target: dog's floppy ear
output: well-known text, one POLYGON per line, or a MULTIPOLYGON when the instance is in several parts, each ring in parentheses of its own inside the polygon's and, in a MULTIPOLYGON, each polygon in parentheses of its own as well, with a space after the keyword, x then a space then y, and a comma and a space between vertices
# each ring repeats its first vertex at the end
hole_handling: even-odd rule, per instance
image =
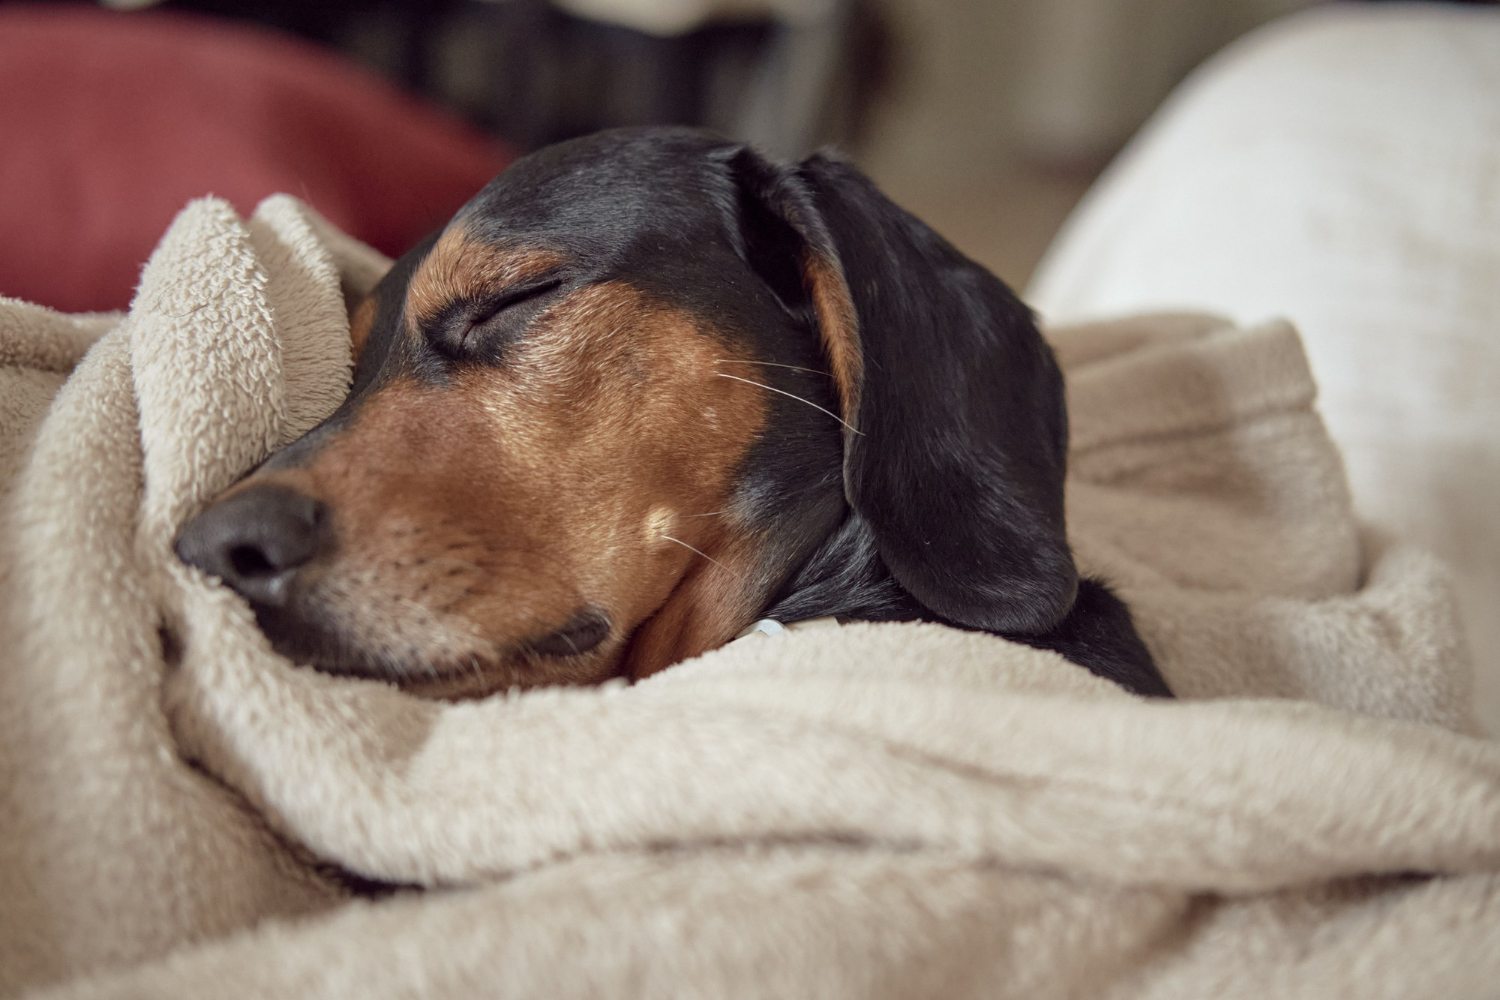
POLYGON ((820 334, 846 422, 844 480, 847 502, 872 528, 880 556, 898 583, 927 608, 956 624, 1022 635, 1047 631, 1068 614, 1078 581, 1065 533, 1063 491, 1068 440, 1062 376, 1030 313, 1004 283, 957 251, 934 231, 892 203, 853 167, 821 153, 792 168, 773 165, 741 148, 730 161, 745 198, 798 235, 797 267, 820 334))

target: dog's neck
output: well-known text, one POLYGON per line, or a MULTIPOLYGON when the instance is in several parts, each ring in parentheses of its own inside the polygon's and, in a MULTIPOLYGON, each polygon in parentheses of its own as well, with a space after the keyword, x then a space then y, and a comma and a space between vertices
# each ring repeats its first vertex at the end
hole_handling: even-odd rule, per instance
POLYGON ((873 533, 866 522, 851 509, 846 508, 845 518, 837 529, 828 535, 776 594, 761 616, 785 623, 830 616, 875 621, 902 621, 934 617, 897 583, 879 555, 873 533))
MULTIPOLYGON (((879 555, 871 528, 852 510, 847 508, 845 518, 791 577, 760 616, 785 624, 825 617, 863 621, 929 621, 972 630, 943 618, 920 604, 895 579, 879 555)), ((1033 647, 1057 652, 1067 659, 1138 694, 1170 697, 1171 693, 1133 627, 1128 609, 1102 581, 1081 579, 1076 602, 1067 617, 1045 635, 1000 634, 1033 647)))

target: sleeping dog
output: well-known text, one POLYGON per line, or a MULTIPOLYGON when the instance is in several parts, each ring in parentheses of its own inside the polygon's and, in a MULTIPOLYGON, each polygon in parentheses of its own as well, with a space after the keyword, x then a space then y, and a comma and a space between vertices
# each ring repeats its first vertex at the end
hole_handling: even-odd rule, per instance
POLYGON ((643 677, 726 642, 756 619, 930 620, 1047 648, 1140 694, 1169 694, 1122 603, 1101 582, 1078 578, 1065 533, 1063 491, 1068 434, 1061 374, 1029 311, 1003 283, 884 197, 850 165, 823 154, 789 167, 697 130, 616 130, 548 148, 518 161, 469 202, 446 227, 400 259, 351 317, 356 367, 349 397, 331 417, 231 488, 183 528, 177 554, 245 596, 277 651, 328 672, 383 678, 420 694, 461 698, 516 687, 643 677))

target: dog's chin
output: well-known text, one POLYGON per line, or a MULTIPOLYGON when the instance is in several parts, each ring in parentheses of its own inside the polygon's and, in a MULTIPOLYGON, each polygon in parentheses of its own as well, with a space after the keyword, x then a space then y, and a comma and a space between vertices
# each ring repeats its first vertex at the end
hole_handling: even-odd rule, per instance
MULTIPOLYGON (((484 643, 481 650, 422 649, 416 643, 397 650, 386 646, 373 648, 324 624, 278 607, 253 605, 257 620, 275 652, 297 664, 331 675, 384 681, 418 697, 447 700, 475 699, 510 690, 545 686, 596 684, 617 674, 618 644, 606 640, 581 652, 538 649, 538 641, 484 643)), ((568 632, 566 627, 545 638, 551 640, 568 632)))

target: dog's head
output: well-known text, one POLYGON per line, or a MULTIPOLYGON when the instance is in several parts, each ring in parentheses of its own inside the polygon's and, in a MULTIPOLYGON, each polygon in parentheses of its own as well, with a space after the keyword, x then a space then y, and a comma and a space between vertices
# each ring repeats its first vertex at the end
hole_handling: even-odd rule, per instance
POLYGON ((278 650, 326 670, 382 677, 426 693, 448 695, 646 674, 725 642, 772 603, 784 601, 797 571, 853 523, 890 581, 934 617, 972 627, 1022 633, 1045 632, 1070 610, 1077 582, 1062 523, 1066 428, 1060 375, 1027 310, 1002 283, 886 199, 851 167, 822 155, 788 167, 702 133, 673 129, 607 133, 549 148, 520 160, 481 192, 439 233, 401 259, 352 317, 356 370, 350 396, 334 415, 225 493, 182 530, 178 554, 245 595, 278 650))

